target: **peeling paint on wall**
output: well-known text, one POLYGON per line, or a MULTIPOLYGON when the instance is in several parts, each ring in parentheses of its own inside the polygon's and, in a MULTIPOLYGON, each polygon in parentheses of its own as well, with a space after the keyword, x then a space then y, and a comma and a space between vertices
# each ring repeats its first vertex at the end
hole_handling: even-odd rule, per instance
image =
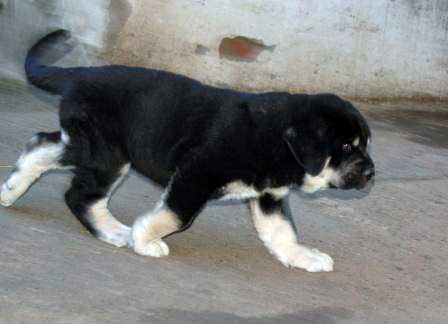
POLYGON ((260 40, 250 38, 242 36, 238 36, 232 38, 226 37, 221 40, 219 47, 219 53, 221 58, 225 58, 230 60, 251 62, 255 61, 260 53, 265 50, 272 52, 275 50, 276 45, 267 46, 260 40))

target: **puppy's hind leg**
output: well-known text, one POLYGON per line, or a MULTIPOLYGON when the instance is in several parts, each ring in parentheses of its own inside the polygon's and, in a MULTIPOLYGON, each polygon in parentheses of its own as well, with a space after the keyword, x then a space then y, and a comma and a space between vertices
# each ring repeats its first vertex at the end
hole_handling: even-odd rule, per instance
POLYGON ((71 211, 78 219, 94 236, 103 241, 119 247, 125 246, 129 244, 131 229, 116 219, 110 212, 108 208, 108 204, 110 196, 129 170, 129 164, 125 164, 119 168, 114 168, 111 170, 98 170, 78 168, 74 171, 75 175, 72 181, 72 185, 65 195, 66 202, 71 211))
POLYGON ((13 170, 1 188, 0 197, 0 204, 6 207, 10 206, 27 191, 27 190, 42 174, 49 170, 64 167, 63 163, 60 160, 64 152, 65 146, 64 138, 59 131, 51 133, 39 133, 32 137, 25 149, 17 161, 13 170))

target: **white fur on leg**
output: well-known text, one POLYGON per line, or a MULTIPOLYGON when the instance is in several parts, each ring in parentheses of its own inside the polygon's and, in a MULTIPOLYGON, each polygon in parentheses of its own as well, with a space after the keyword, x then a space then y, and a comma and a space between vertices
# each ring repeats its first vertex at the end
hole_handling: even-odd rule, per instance
POLYGON ((310 272, 332 271, 334 263, 330 256, 319 251, 302 245, 297 242, 297 238, 291 223, 280 214, 264 214, 260 207, 258 200, 250 200, 250 207, 254 225, 260 238, 271 253, 283 264, 288 267, 296 267, 304 269, 310 272))
POLYGON ((132 231, 133 247, 135 252, 142 255, 146 255, 156 257, 167 256, 169 253, 169 247, 163 242, 161 238, 179 229, 179 221, 177 215, 169 209, 161 204, 152 212, 144 215, 137 220, 133 226, 132 231))
POLYGON ((131 233, 131 228, 123 224, 116 219, 110 212, 107 207, 108 197, 98 201, 90 207, 88 212, 92 222, 93 226, 97 232, 97 238, 105 242, 109 243, 118 247, 123 247, 129 244, 130 237, 131 233))
POLYGON ((114 217, 110 212, 108 208, 108 204, 110 197, 115 189, 121 182, 130 169, 130 163, 124 165, 120 172, 120 176, 112 186, 108 194, 105 198, 99 200, 90 206, 88 212, 92 225, 97 233, 97 238, 103 241, 119 247, 130 245, 131 235, 131 228, 123 224, 114 217))
MULTIPOLYGON (((6 207, 10 206, 25 193, 28 188, 46 171, 60 167, 58 161, 64 150, 64 146, 61 142, 57 144, 49 144, 37 147, 28 152, 24 152, 20 157, 16 163, 16 169, 8 178, 2 186, 0 194, 0 204, 6 207)), ((33 138, 31 142, 36 141, 33 138)))

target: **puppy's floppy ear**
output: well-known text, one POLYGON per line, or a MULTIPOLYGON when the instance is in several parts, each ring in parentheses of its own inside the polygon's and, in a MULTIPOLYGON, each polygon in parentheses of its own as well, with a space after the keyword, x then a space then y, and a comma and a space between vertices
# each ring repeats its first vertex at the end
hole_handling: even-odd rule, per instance
POLYGON ((284 139, 296 160, 306 171, 308 173, 314 176, 318 175, 323 169, 329 156, 328 151, 328 143, 322 131, 314 130, 298 131, 291 127, 285 130, 283 134, 283 138, 284 139))

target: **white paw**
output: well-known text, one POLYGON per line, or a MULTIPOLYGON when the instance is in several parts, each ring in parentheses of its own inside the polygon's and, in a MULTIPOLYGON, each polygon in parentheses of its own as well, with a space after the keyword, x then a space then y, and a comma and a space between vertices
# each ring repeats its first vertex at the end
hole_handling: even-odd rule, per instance
POLYGON ((297 248, 293 255, 290 256, 285 260, 283 262, 286 266, 291 267, 295 267, 299 268, 304 269, 309 272, 329 272, 333 271, 334 266, 334 262, 330 256, 314 248, 312 249, 306 247, 300 246, 300 248, 297 248))
POLYGON ((148 217, 140 217, 134 224, 132 228, 131 240, 130 244, 133 248, 136 253, 142 255, 156 257, 161 257, 169 255, 169 248, 167 244, 161 239, 162 235, 153 228, 155 224, 148 221, 148 217))
POLYGON ((98 235, 98 239, 113 245, 117 247, 124 247, 130 245, 131 235, 131 228, 127 226, 123 225, 120 226, 115 228, 112 232, 106 233, 101 233, 101 231, 98 235))
POLYGON ((19 171, 15 171, 10 175, 1 188, 0 197, 0 204, 6 207, 10 206, 25 193, 32 183, 36 180, 36 176, 24 173, 19 171))
POLYGON ((0 204, 5 207, 8 207, 12 205, 19 197, 12 186, 7 181, 2 185, 0 195, 0 204))
POLYGON ((163 241, 160 239, 156 239, 156 240, 149 242, 145 244, 135 244, 134 242, 134 251, 138 254, 146 256, 159 257, 161 257, 169 255, 169 248, 167 244, 163 241))

